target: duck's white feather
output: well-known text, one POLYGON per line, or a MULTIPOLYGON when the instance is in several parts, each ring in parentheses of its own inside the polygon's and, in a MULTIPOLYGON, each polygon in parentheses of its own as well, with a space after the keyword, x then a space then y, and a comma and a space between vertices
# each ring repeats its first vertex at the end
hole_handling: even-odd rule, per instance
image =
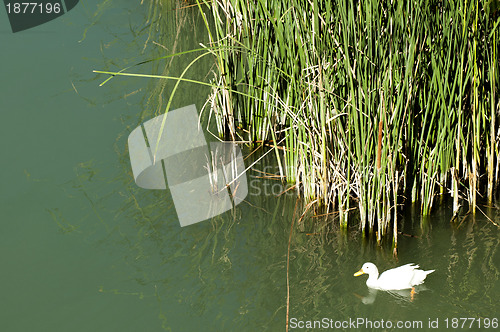
POLYGON ((434 270, 423 271, 418 269, 419 266, 412 263, 388 270, 379 275, 377 267, 372 263, 365 263, 360 271, 355 275, 368 274, 369 277, 366 283, 368 287, 376 289, 387 290, 398 290, 412 288, 412 287, 423 283, 428 274, 434 271, 434 270))

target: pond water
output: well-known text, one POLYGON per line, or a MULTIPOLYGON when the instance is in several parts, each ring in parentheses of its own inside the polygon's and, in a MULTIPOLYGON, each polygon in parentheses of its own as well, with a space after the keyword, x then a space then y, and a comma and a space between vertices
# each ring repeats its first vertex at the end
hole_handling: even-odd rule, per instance
MULTIPOLYGON (((500 318, 500 231, 493 223, 500 224, 499 208, 480 207, 483 212, 451 225, 451 205, 445 201, 427 218, 421 218, 410 205, 400 217, 399 254, 394 256, 389 244, 378 246, 373 241, 362 239, 356 226, 346 232, 339 232, 334 222, 307 214, 298 222, 304 208, 292 191, 279 195, 285 188, 280 182, 261 179, 258 171, 248 172, 249 196, 233 210, 206 221, 184 228, 180 227, 172 199, 168 191, 143 190, 134 184, 126 147, 126 137, 135 127, 158 111, 148 99, 152 89, 163 89, 163 97, 168 97, 172 85, 158 86, 154 80, 116 78, 99 88, 105 77, 92 74, 93 69, 115 70, 158 56, 160 47, 144 46, 148 40, 147 7, 134 1, 82 1, 72 11, 57 20, 24 32, 12 34, 6 24, 6 13, 1 11, 0 40, 1 44, 0 93, 3 124, 1 147, 2 154, 0 255, 2 292, 0 306, 0 329, 6 331, 283 331, 286 327, 288 278, 290 330, 320 330, 306 327, 319 321, 339 330, 395 331, 398 324, 423 330, 463 327, 467 330, 494 330, 500 318), (408 292, 393 293, 369 291, 365 284, 366 276, 352 276, 366 260, 374 263, 382 270, 413 262, 425 269, 435 269, 412 299, 408 292)), ((172 12, 165 20, 172 23, 164 30, 171 35, 171 44, 162 46, 170 50, 195 48, 206 39, 199 16, 195 8, 172 12)), ((198 86, 183 84, 174 101, 173 108, 195 103, 200 110, 207 92, 198 86)), ((268 170, 273 158, 265 158, 254 166, 258 170, 268 170)), ((171 72, 177 75, 189 59, 172 63, 171 72)), ((210 64, 205 62, 196 69, 206 75, 210 64)), ((146 65, 135 72, 156 70, 146 65)))

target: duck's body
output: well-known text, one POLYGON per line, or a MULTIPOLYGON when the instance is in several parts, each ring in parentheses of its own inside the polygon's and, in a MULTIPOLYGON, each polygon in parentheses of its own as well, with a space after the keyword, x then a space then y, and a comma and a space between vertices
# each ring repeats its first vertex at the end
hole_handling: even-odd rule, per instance
POLYGON ((360 271, 354 274, 354 276, 358 276, 362 274, 368 274, 369 276, 366 284, 369 288, 384 290, 399 290, 412 288, 423 283, 427 275, 435 271, 433 270, 424 271, 418 269, 419 266, 412 263, 408 264, 383 272, 380 276, 377 267, 372 263, 367 262, 363 265, 360 271))

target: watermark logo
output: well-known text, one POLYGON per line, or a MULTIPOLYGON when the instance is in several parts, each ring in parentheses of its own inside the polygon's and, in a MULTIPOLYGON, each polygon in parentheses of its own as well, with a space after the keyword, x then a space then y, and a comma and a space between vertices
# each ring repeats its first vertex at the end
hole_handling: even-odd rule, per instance
POLYGON ((4 0, 5 7, 9 20, 11 28, 14 33, 32 28, 50 21, 65 14, 72 9, 78 4, 79 0, 52 0, 30 1, 20 1, 4 0))
MULTIPOLYGON (((249 174, 248 178, 249 196, 256 196, 260 197, 265 196, 274 196, 272 197, 285 196, 296 197, 297 193, 296 190, 291 190, 296 188, 296 184, 287 183, 280 175, 282 171, 278 165, 260 165, 259 170, 255 170, 249 174)), ((294 170, 290 170, 290 174, 294 170)))
POLYGON ((198 115, 195 105, 190 105, 153 118, 131 132, 128 139, 129 151, 134 178, 138 186, 147 189, 164 189, 169 188, 171 193, 179 220, 181 226, 187 226, 213 217, 229 210, 244 200, 248 193, 247 181, 245 174, 245 167, 240 149, 236 144, 223 142, 215 142, 207 144, 204 136, 198 125, 198 115))

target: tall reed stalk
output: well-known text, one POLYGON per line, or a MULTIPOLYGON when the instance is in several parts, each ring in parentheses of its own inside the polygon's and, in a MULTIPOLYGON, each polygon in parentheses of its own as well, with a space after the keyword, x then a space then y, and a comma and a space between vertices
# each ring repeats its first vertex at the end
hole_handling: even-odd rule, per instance
MULTIPOLYGON (((459 0, 455 2, 429 1, 424 0, 383 2, 372 0, 349 1, 301 0, 213 0, 195 0, 208 32, 209 44, 204 45, 204 53, 198 56, 178 76, 127 73, 128 67, 119 72, 95 71, 115 76, 155 77, 165 80, 177 80, 165 111, 171 107, 174 92, 182 82, 198 83, 212 88, 205 106, 221 137, 258 144, 267 143, 273 147, 282 179, 295 184, 307 203, 316 201, 323 210, 338 212, 340 227, 347 227, 355 207, 364 234, 373 233, 379 242, 391 230, 396 247, 398 206, 406 197, 420 204, 423 216, 431 213, 436 195, 452 195, 454 213, 458 212, 462 201, 467 200, 473 214, 480 194, 491 202, 499 180, 500 160, 500 130, 499 55, 500 1, 459 0), (214 61, 211 83, 195 81, 185 77, 189 67, 206 55, 213 55, 214 61)), ((200 52, 195 50, 158 58, 165 59, 177 55, 200 52)))
POLYGON ((450 2, 417 0, 409 2, 294 0, 287 1, 261 0, 250 2, 242 0, 217 0, 212 2, 198 2, 200 9, 208 8, 215 22, 213 26, 206 24, 215 58, 214 87, 207 106, 217 119, 221 136, 253 142, 269 141, 275 147, 280 141, 284 148, 276 151, 282 175, 288 182, 294 182, 308 201, 318 200, 325 209, 339 211, 339 223, 346 228, 352 207, 357 207, 363 230, 376 233, 379 242, 391 227, 397 242, 397 210, 400 197, 411 196, 412 201, 420 203, 422 215, 431 213, 436 195, 452 195, 455 213, 462 199, 466 199, 474 213, 478 194, 484 192, 491 201, 498 180, 499 164, 499 134, 498 52, 499 8, 498 1, 464 1, 450 2))

